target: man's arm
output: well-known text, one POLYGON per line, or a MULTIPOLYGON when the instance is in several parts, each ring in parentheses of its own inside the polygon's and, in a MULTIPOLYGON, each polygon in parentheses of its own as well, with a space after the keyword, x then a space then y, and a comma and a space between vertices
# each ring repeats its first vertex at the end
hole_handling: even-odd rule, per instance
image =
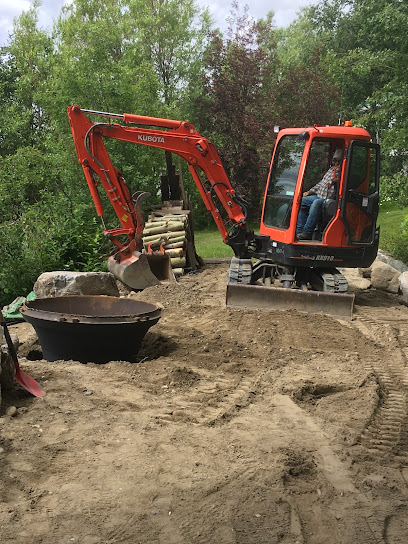
POLYGON ((334 167, 331 167, 325 174, 321 180, 314 186, 312 187, 307 191, 303 193, 303 196, 309 196, 315 194, 319 194, 319 190, 322 189, 327 189, 328 182, 332 181, 333 175, 334 167))

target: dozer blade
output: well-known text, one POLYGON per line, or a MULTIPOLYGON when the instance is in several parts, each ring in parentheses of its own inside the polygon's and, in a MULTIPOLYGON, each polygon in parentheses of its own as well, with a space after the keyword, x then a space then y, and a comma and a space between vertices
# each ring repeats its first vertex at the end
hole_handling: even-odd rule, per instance
POLYGON ((119 262, 112 256, 108 258, 107 266, 108 270, 117 278, 132 289, 141 290, 164 282, 166 283, 175 281, 175 277, 171 265, 170 259, 167 255, 159 254, 148 254, 137 252, 133 252, 130 257, 122 258, 119 262))
POLYGON ((315 313, 324 313, 340 319, 351 320, 353 312, 354 294, 348 294, 332 293, 321 291, 305 291, 296 289, 267 287, 257 285, 237 284, 228 284, 227 289, 226 303, 228 307, 268 310, 276 309, 281 310, 295 309, 302 312, 315 313))

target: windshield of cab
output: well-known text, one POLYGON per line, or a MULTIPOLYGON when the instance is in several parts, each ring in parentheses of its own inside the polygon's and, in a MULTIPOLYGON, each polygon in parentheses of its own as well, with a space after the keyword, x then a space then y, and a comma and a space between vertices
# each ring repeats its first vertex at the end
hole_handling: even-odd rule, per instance
POLYGON ((266 226, 277 228, 286 229, 289 227, 294 194, 305 143, 305 139, 300 139, 298 135, 289 135, 283 137, 280 141, 277 148, 268 183, 264 212, 263 221, 266 226))

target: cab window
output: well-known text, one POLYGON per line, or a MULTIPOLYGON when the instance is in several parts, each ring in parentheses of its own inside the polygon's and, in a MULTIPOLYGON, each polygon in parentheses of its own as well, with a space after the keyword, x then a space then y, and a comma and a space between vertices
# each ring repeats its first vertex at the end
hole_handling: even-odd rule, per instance
POLYGON ((300 139, 297 135, 289 135, 282 138, 277 149, 268 183, 263 221, 266 226, 284 229, 288 229, 290 222, 290 218, 295 190, 302 156, 305 144, 304 139, 300 139))

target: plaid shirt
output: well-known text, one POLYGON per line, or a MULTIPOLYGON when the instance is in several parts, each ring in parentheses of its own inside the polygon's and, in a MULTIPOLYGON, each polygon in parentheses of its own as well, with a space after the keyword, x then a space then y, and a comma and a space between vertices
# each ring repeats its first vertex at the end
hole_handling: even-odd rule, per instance
POLYGON ((322 180, 310 189, 310 192, 317 195, 319 198, 328 199, 334 199, 336 191, 335 183, 339 178, 335 177, 335 168, 333 165, 326 173, 323 177, 322 180))

